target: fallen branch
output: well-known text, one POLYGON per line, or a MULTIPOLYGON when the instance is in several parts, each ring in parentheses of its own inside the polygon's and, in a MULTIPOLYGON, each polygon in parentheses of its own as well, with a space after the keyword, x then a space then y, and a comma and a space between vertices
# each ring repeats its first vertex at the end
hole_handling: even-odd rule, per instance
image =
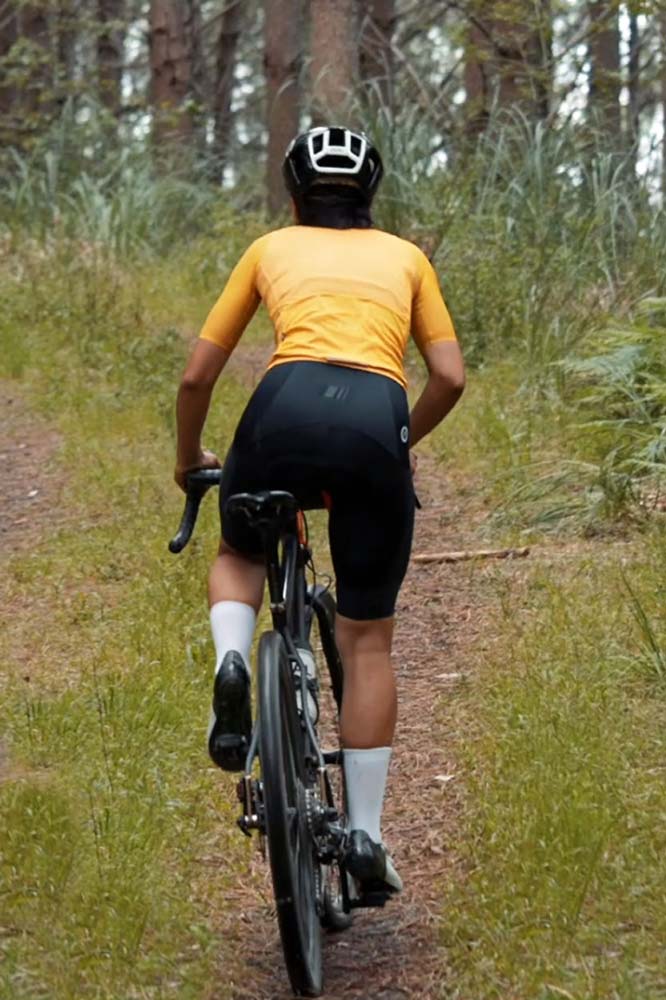
POLYGON ((444 562, 451 563, 479 559, 505 559, 522 558, 529 554, 530 548, 526 546, 521 548, 487 549, 455 551, 436 553, 423 553, 414 555, 411 561, 419 563, 444 562))

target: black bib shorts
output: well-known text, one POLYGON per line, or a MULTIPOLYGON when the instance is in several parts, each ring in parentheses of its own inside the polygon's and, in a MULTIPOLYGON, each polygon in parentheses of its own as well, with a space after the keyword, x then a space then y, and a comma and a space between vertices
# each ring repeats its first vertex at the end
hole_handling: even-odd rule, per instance
POLYGON ((223 513, 227 498, 234 493, 276 489, 290 491, 304 509, 323 507, 322 493, 329 494, 329 541, 335 575, 338 609, 342 615, 359 621, 392 617, 397 596, 407 568, 412 541, 415 500, 408 455, 409 413, 405 390, 393 379, 367 371, 320 362, 298 361, 281 364, 269 370, 256 388, 242 416, 224 466, 220 495, 223 538, 232 548, 251 557, 262 553, 261 537, 241 518, 223 513))

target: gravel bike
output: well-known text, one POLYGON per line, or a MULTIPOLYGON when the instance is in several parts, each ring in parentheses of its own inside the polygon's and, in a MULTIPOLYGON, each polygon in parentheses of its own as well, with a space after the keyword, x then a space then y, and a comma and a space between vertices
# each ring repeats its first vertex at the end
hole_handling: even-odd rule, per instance
MULTIPOLYGON (((322 990, 321 927, 340 931, 350 926, 354 907, 383 906, 389 895, 381 892, 358 894, 356 883, 345 871, 344 854, 346 838, 344 780, 337 727, 343 687, 343 671, 334 636, 336 605, 329 588, 317 583, 304 514, 291 494, 276 490, 230 496, 224 512, 247 519, 262 535, 273 628, 260 637, 257 659, 257 711, 241 780, 237 792, 243 810, 237 824, 247 837, 256 830, 267 845, 280 935, 287 971, 295 995, 318 996, 322 990), (327 738, 336 741, 332 749, 323 750, 318 735, 325 727, 327 738), (312 573, 313 583, 307 586, 307 570, 312 573), (328 699, 329 713, 320 711, 328 699), (326 666, 318 671, 318 661, 326 666)), ((185 508, 178 532, 169 544, 170 552, 181 552, 190 538, 204 494, 221 480, 221 469, 205 469, 188 474, 185 508)))

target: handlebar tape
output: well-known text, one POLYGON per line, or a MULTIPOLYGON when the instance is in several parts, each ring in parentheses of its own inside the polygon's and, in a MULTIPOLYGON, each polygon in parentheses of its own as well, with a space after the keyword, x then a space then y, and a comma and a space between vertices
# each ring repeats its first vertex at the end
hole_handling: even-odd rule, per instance
POLYGON ((186 481, 186 497, 184 510, 177 533, 171 540, 168 547, 170 552, 176 554, 180 553, 190 540, 197 518, 202 499, 210 488, 220 484, 222 475, 222 469, 199 469, 187 474, 186 481))

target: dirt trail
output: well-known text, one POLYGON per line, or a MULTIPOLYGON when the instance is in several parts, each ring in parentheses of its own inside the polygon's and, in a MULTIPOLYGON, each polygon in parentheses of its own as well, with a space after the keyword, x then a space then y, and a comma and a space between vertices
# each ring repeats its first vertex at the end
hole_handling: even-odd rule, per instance
MULTIPOLYGON (((469 565, 411 565, 400 596, 395 652, 398 675, 400 715, 382 831, 406 886, 404 894, 381 910, 357 911, 352 931, 324 937, 324 969, 327 1000, 400 1000, 417 997, 428 1000, 440 997, 445 958, 438 941, 438 927, 445 903, 441 876, 455 861, 457 798, 456 765, 449 753, 440 704, 463 680, 467 669, 465 650, 482 624, 481 611, 472 588, 469 565)), ((284 1000, 290 997, 272 906, 270 881, 257 859, 258 890, 251 896, 241 889, 234 903, 234 927, 226 916, 219 930, 222 939, 233 944, 241 965, 240 975, 234 970, 234 997, 240 1000, 284 1000)), ((467 522, 467 503, 451 489, 439 467, 426 457, 421 458, 417 487, 424 508, 417 518, 414 552, 461 548, 472 542, 471 529, 460 530, 467 522)), ((220 968, 220 982, 229 982, 229 969, 220 968)))
MULTIPOLYGON (((443 875, 455 862, 458 790, 455 760, 451 758, 440 705, 462 680, 468 668, 466 652, 483 624, 483 605, 473 584, 469 565, 411 565, 400 597, 395 652, 398 675, 400 715, 383 826, 384 834, 406 886, 404 894, 381 910, 357 912, 353 929, 340 935, 325 935, 324 966, 327 1000, 398 1000, 415 997, 431 1000, 440 996, 445 959, 438 941, 438 927, 445 903, 441 882, 443 875)), ((10 473, 0 485, 0 543, 5 557, 47 536, 57 512, 61 484, 53 458, 61 441, 45 422, 36 419, 12 388, 0 383, 0 452, 10 473)), ((252 864, 255 878, 233 890, 219 916, 211 915, 221 946, 217 983, 211 984, 208 1000, 228 996, 230 982, 235 1000, 287 1000, 290 996, 275 920, 268 868, 257 855, 252 864), (236 956, 230 970, 228 955, 236 956)), ((434 461, 421 457, 417 487, 424 508, 417 516, 414 552, 462 548, 474 545, 468 498, 458 495, 434 461)), ((12 771, 0 738, 0 781, 12 771)), ((237 374, 254 381, 254 370, 245 372, 242 366, 237 374)))
POLYGON ((55 510, 62 482, 62 474, 53 459, 60 444, 60 437, 45 421, 36 418, 10 383, 0 382, 0 458, 4 471, 0 481, 0 560, 29 545, 37 536, 41 536, 55 510))

